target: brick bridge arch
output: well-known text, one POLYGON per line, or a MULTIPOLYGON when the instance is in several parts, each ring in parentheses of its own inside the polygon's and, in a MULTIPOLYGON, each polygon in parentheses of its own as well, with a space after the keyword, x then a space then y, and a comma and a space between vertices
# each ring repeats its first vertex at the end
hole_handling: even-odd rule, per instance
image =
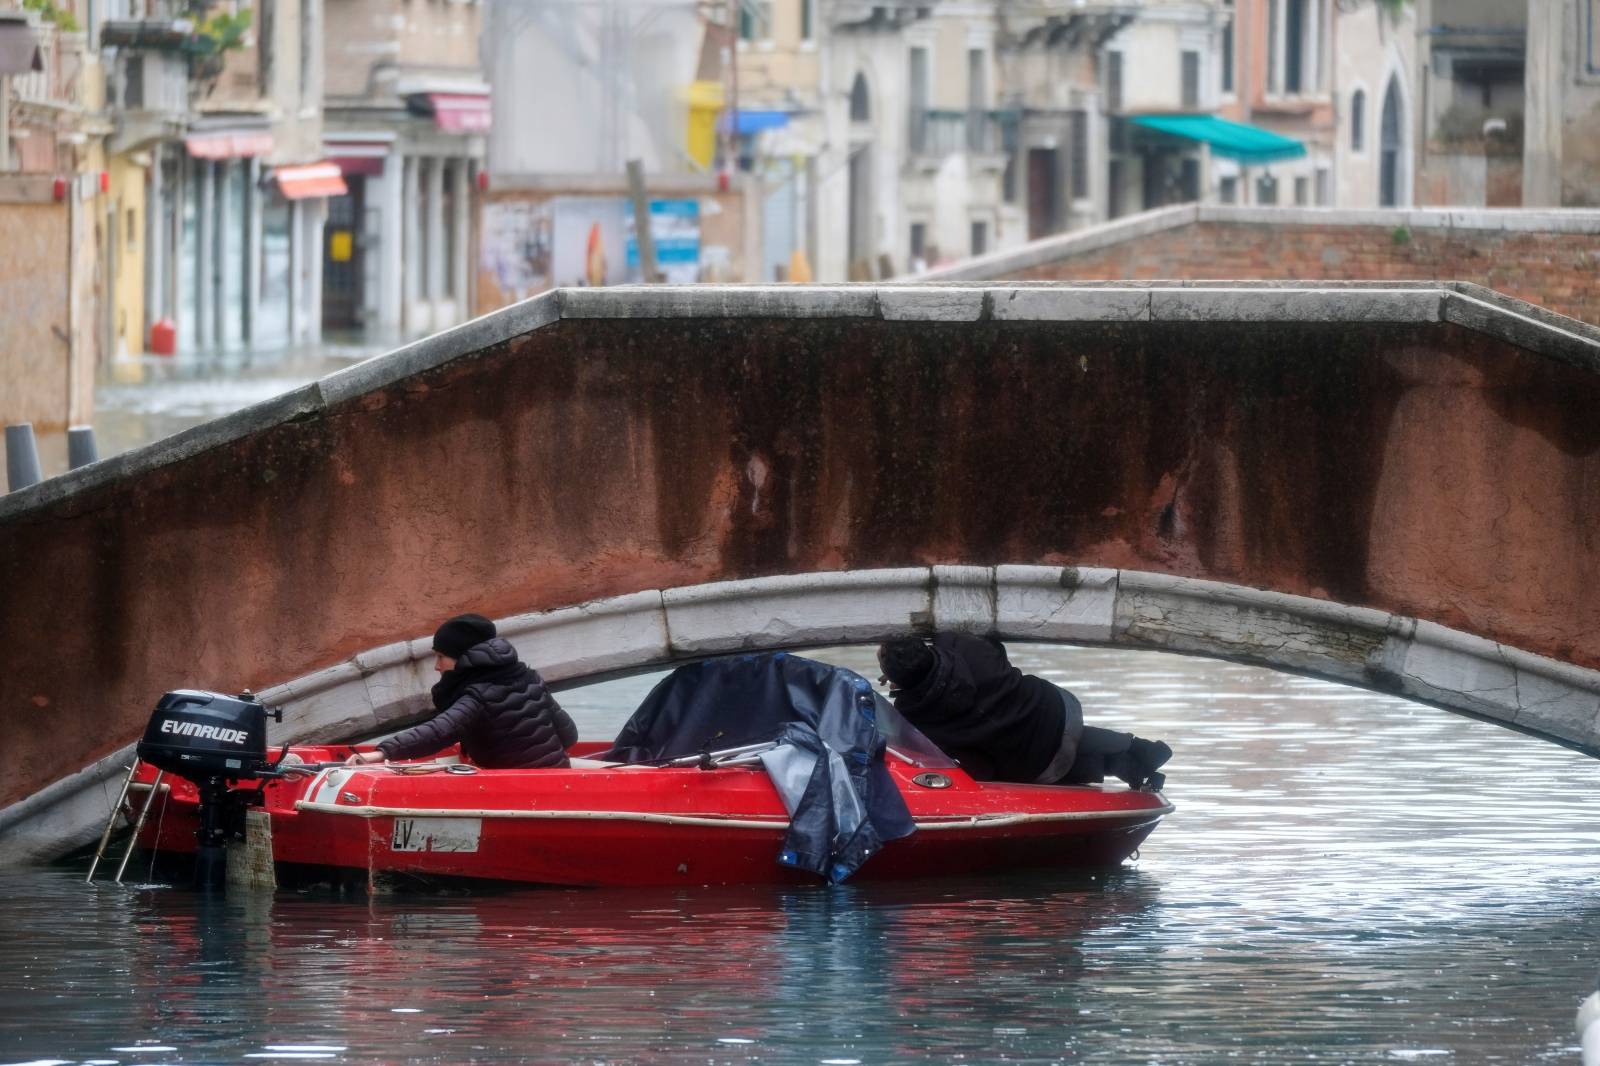
POLYGON ((395 641, 461 609, 501 616, 552 677, 578 678, 729 649, 868 640, 933 624, 992 629, 1011 639, 1094 641, 1222 655, 1398 692, 1600 753, 1600 605, 1592 597, 1600 468, 1600 337, 1593 328, 1469 285, 760 287, 558 290, 187 433, 0 499, 0 769, 0 853, 37 855, 78 842, 105 817, 104 783, 160 692, 178 686, 269 689, 296 723, 277 737, 354 735, 417 712, 426 642, 395 641))

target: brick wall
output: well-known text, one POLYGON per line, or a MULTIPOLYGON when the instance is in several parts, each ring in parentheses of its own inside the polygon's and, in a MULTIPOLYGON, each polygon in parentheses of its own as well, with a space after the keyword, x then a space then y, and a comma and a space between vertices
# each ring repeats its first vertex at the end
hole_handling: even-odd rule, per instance
POLYGON ((1600 323, 1600 233, 1394 227, 1342 224, 1270 224, 1203 221, 1143 235, 1038 265, 992 275, 995 279, 1034 280, 1270 279, 1275 280, 1432 280, 1473 282, 1591 323, 1600 323))

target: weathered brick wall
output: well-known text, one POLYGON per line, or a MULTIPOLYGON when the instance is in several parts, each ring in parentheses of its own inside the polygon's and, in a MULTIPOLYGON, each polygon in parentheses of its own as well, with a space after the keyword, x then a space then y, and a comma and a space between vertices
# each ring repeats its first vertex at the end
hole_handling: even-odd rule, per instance
POLYGON ((997 279, 1036 280, 1268 279, 1277 280, 1443 280, 1473 282, 1591 323, 1600 323, 1600 234, 1504 230, 1394 229, 1377 226, 1200 222, 1146 235, 1037 266, 1000 274, 997 279))
MULTIPOLYGON (((67 204, 48 202, 38 203, 0 202, 0 242, 6 250, 0 256, 0 361, 6 368, 0 379, 0 423, 32 422, 39 429, 64 427, 76 413, 70 401, 74 386, 71 363, 68 263, 70 234, 67 204)), ((93 363, 88 364, 86 376, 92 385, 93 363)))

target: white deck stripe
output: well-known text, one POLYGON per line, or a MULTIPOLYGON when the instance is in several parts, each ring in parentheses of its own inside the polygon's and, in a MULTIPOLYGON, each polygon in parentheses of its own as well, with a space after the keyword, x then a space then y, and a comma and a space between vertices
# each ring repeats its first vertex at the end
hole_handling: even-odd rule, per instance
MULTIPOLYGON (((385 817, 429 818, 480 818, 516 820, 565 820, 636 821, 656 824, 701 826, 742 829, 783 830, 789 827, 788 821, 663 814, 648 812, 604 811, 417 808, 324 803, 302 800, 295 803, 296 811, 370 818, 385 817)), ((1174 805, 1164 803, 1162 807, 1137 810, 1057 812, 1026 814, 981 815, 914 822, 919 830, 985 829, 1035 823, 1096 820, 1118 821, 1161 817, 1174 811, 1174 805)))

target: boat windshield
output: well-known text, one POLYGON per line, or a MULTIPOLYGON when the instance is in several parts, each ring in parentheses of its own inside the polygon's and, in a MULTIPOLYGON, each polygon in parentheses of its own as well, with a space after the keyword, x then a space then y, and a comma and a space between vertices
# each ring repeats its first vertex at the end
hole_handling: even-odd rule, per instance
POLYGON ((900 714, 887 699, 879 699, 876 703, 875 712, 877 729, 884 736, 890 753, 915 766, 929 768, 953 768, 959 764, 942 751, 938 746, 900 714))

